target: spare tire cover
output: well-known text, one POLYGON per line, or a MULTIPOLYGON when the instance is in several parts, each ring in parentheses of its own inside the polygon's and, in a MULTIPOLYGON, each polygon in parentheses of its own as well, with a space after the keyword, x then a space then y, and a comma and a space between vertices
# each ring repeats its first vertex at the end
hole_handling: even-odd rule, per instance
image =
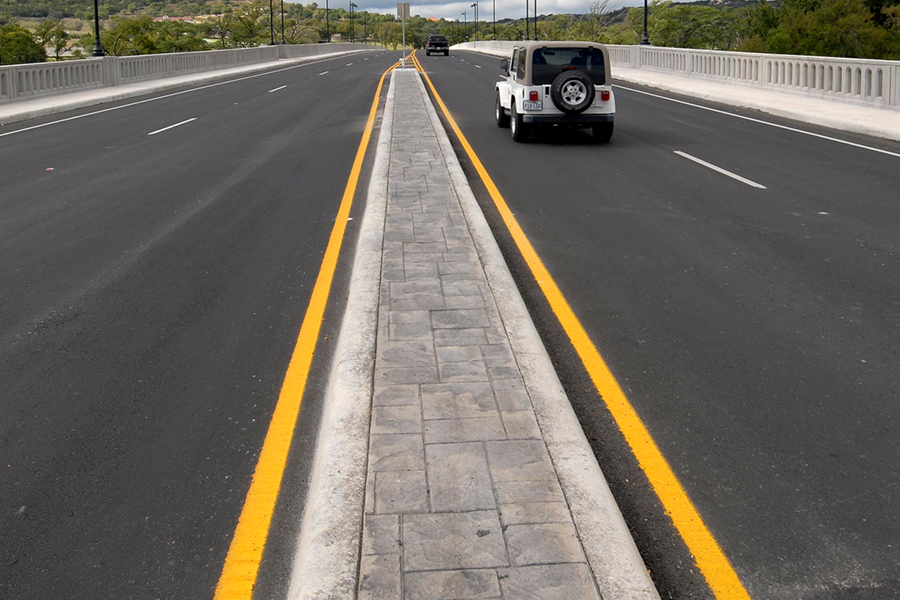
POLYGON ((556 77, 551 85, 551 100, 558 109, 569 114, 577 114, 583 112, 593 103, 595 92, 593 83, 589 76, 578 70, 566 70, 556 77))

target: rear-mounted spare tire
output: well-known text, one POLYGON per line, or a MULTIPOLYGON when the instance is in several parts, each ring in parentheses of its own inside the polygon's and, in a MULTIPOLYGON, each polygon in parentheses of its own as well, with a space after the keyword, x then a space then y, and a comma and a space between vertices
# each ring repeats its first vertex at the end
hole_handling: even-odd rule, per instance
POLYGON ((594 101, 595 91, 593 83, 589 76, 578 70, 566 70, 556 77, 551 84, 550 96, 555 106, 560 110, 569 114, 579 114, 588 108, 594 101))

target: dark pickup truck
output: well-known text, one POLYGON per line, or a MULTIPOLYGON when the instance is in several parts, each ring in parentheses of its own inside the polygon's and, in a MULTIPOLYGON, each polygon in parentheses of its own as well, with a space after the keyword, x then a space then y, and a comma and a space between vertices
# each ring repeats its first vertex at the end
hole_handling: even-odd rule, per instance
POLYGON ((426 55, 431 55, 432 52, 442 53, 446 56, 449 56, 449 44, 445 36, 430 36, 425 45, 426 55))

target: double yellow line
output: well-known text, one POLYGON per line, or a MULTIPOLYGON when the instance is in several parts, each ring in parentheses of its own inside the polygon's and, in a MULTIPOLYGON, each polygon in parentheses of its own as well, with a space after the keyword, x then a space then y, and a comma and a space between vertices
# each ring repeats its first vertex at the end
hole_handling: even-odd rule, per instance
POLYGON ((341 247, 364 158, 373 129, 385 77, 400 64, 398 62, 383 73, 379 81, 364 130, 336 217, 310 300, 263 445, 214 596, 215 600, 250 600, 252 595, 282 480, 294 431, 341 247))
POLYGON ((512 237, 554 313, 565 331, 605 403, 677 530, 685 542, 715 596, 722 600, 749 600, 749 596, 729 561, 707 527, 657 445, 611 372, 609 368, 518 223, 508 205, 441 98, 418 59, 414 58, 417 69, 422 74, 443 114, 479 175, 512 237))

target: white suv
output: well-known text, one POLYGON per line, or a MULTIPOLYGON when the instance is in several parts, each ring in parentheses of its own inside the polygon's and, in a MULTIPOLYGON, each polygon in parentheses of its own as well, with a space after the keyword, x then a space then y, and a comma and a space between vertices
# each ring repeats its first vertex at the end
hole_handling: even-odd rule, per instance
POLYGON ((496 84, 495 118, 499 127, 510 127, 513 139, 518 142, 526 141, 532 125, 546 124, 591 127, 596 141, 609 142, 613 132, 615 108, 615 99, 612 91, 609 55, 606 47, 600 43, 567 41, 545 42, 521 42, 515 46, 510 60, 503 59, 500 66, 506 78, 496 84))

